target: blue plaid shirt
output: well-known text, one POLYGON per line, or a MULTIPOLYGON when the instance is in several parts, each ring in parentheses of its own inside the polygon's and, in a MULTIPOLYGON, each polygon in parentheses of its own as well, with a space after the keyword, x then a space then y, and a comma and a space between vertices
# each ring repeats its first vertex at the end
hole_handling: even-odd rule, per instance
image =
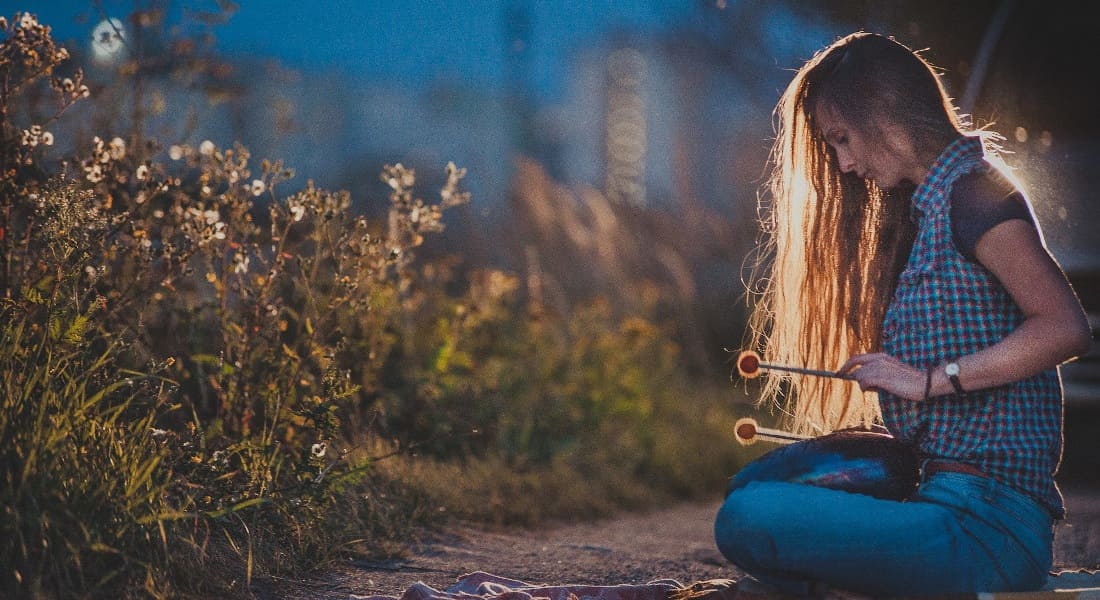
MULTIPOLYGON (((919 215, 918 235, 883 324, 883 350, 921 371, 993 345, 1013 331, 1024 320, 1021 311, 993 275, 981 265, 961 257, 952 240, 949 201, 952 184, 963 174, 992 168, 984 159, 982 141, 975 137, 962 137, 948 145, 912 198, 915 214, 919 215)), ((896 438, 913 442, 924 456, 972 463, 991 476, 1036 498, 1057 518, 1064 518, 1063 500, 1054 480, 1062 449, 1062 394, 1056 368, 1032 377, 997 387, 935 397, 925 402, 915 402, 884 393, 879 395, 885 425, 896 438)))

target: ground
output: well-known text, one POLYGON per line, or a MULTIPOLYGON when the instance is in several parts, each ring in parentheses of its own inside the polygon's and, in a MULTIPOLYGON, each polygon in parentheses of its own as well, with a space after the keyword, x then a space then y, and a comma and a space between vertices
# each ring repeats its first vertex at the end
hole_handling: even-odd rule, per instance
MULTIPOLYGON (((346 599, 375 595, 399 596, 410 585, 420 581, 442 590, 462 575, 477 570, 537 584, 604 584, 643 583, 659 579, 674 579, 685 584, 702 580, 741 577, 741 573, 724 560, 713 544, 712 523, 718 504, 714 503, 684 504, 645 514, 628 514, 605 521, 554 525, 538 530, 488 531, 468 526, 456 526, 428 536, 403 559, 377 562, 354 561, 334 567, 318 577, 307 581, 282 580, 264 583, 260 597, 298 600, 311 599, 346 599)), ((1055 568, 1100 568, 1100 490, 1071 490, 1065 490, 1069 516, 1056 531, 1055 568)))

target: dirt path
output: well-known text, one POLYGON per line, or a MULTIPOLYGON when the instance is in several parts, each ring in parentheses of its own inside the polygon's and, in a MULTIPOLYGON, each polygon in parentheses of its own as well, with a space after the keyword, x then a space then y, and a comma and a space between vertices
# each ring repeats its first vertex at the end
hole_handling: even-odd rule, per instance
MULTIPOLYGON (((271 598, 302 599, 346 599, 379 594, 398 596, 411 584, 420 581, 437 588, 447 588, 461 575, 478 570, 535 584, 598 584, 643 583, 659 579, 674 579, 685 584, 706 579, 739 577, 741 573, 724 560, 713 544, 712 525, 717 503, 680 505, 648 514, 630 514, 606 521, 558 526, 539 531, 491 532, 458 526, 422 542, 404 559, 382 562, 354 562, 337 567, 312 581, 282 581, 260 596, 271 598)), ((1100 567, 1100 492, 1066 492, 1069 517, 1056 531, 1055 567, 1100 567)))

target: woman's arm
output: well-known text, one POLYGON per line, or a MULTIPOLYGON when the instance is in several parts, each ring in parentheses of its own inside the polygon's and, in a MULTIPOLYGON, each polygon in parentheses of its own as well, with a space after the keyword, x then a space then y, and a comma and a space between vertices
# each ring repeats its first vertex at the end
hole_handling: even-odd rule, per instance
MULTIPOLYGON (((960 368, 959 380, 964 389, 975 390, 996 386, 1026 378, 1087 352, 1091 343, 1091 332, 1084 310, 1061 269, 1043 246, 1034 225, 1014 218, 996 225, 980 237, 975 247, 975 256, 1000 282, 1024 314, 1024 320, 1018 328, 994 345, 956 360, 960 368)), ((924 398, 925 374, 886 354, 876 353, 854 356, 839 371, 850 372, 864 390, 881 390, 913 400, 924 398)), ((954 388, 939 364, 932 375, 930 396, 952 393, 954 388)))

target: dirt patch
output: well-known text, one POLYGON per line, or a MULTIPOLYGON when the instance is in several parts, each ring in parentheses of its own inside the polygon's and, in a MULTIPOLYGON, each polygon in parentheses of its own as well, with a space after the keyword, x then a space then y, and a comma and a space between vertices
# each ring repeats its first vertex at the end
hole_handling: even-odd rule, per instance
MULTIPOLYGON (((259 596, 267 598, 306 599, 344 599, 380 594, 397 596, 418 580, 437 588, 447 588, 461 575, 474 571, 484 571, 534 584, 584 584, 605 585, 647 582, 660 579, 674 579, 685 584, 708 579, 741 577, 741 573, 719 554, 713 543, 712 526, 718 503, 684 504, 646 514, 629 514, 605 521, 560 525, 532 531, 492 532, 470 527, 455 527, 433 535, 416 545, 404 559, 378 562, 354 561, 338 566, 309 581, 278 580, 266 583, 259 596)), ((1056 531, 1055 568, 1100 568, 1100 490, 1092 491, 1065 491, 1069 515, 1056 531)))

